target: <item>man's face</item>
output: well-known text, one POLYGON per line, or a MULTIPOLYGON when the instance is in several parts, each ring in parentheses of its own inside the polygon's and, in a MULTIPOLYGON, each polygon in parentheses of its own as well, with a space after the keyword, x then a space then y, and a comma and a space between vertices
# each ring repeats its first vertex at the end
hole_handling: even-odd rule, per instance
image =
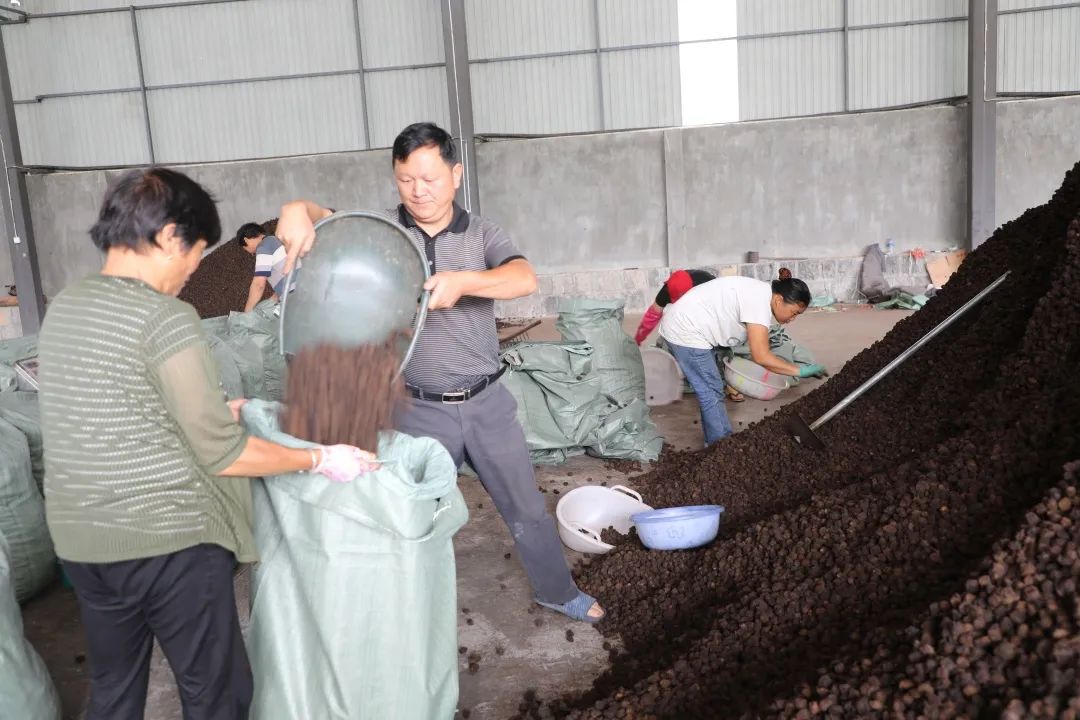
POLYGON ((462 176, 462 167, 459 163, 451 167, 442 159, 438 146, 427 146, 413 151, 403 162, 397 161, 394 165, 394 174, 401 201, 412 216, 420 223, 436 221, 444 217, 451 207, 462 176))

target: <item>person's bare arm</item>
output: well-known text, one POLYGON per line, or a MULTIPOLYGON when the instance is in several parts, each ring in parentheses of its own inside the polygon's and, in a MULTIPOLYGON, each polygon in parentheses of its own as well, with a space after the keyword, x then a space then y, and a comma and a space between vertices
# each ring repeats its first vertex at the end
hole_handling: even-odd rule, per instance
POLYGON ((245 312, 251 312, 261 300, 267 284, 267 278, 264 276, 255 276, 252 280, 249 290, 248 298, 245 307, 245 312))
POLYGON ((799 370, 797 366, 778 357, 771 351, 769 343, 769 328, 765 326, 747 322, 746 326, 752 361, 775 373, 790 376, 799 376, 799 370))
POLYGON ((451 308, 464 296, 506 300, 525 296, 535 292, 537 285, 536 275, 530 263, 521 257, 510 261, 496 268, 480 271, 438 272, 429 278, 424 287, 431 291, 429 309, 451 308))
POLYGON ((332 210, 307 200, 297 200, 283 205, 280 212, 277 228, 277 236, 287 249, 286 273, 290 272, 294 266, 297 258, 304 256, 310 250, 315 238, 314 224, 333 214, 332 210))

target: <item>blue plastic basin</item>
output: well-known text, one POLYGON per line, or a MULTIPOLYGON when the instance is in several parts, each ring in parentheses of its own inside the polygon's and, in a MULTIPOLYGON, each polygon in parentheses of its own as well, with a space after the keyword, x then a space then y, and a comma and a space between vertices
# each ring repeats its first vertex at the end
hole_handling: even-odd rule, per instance
POLYGON ((718 535, 720 516, 726 508, 718 505, 699 505, 667 508, 638 513, 630 517, 643 544, 650 549, 671 550, 695 548, 711 542, 718 535))

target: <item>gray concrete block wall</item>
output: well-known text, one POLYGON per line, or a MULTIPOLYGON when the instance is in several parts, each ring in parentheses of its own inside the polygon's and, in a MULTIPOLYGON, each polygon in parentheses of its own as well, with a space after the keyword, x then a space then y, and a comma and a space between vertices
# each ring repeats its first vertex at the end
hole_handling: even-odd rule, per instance
MULTIPOLYGON (((966 168, 965 107, 931 107, 919 109, 634 132, 481 143, 477 150, 483 212, 506 228, 556 290, 537 297, 557 297, 560 292, 582 287, 590 294, 621 294, 642 308, 659 283, 653 276, 667 267, 739 263, 750 249, 767 256, 839 259, 859 256, 866 245, 893 237, 898 251, 965 246, 966 168)), ((382 209, 397 204, 388 150, 183 167, 217 194, 227 235, 245 221, 271 218, 284 201, 304 196, 337 208, 382 209)), ((1080 97, 999 102, 998 219, 1004 221, 1047 199, 1080 154, 1080 97)), ((30 176, 28 184, 44 289, 50 297, 73 280, 95 271, 101 262, 87 235, 112 172, 95 171, 30 176)), ((552 300, 519 300, 529 316, 550 314, 552 300)), ((837 264, 832 283, 840 288, 851 284, 852 266, 837 264)), ((0 261, 0 284, 13 281, 7 252, 0 261)))

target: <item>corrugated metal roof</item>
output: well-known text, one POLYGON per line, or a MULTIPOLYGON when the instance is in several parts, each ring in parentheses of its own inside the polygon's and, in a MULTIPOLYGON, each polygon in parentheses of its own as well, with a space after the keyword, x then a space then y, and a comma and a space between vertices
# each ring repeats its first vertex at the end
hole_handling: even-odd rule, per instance
POLYGON ((102 15, 36 19, 26 23, 3 27, 3 34, 13 98, 18 101, 44 94, 138 86, 138 77, 130 18, 128 14, 106 14, 102 15))
POLYGON ((739 35, 773 33, 838 27, 842 25, 843 11, 842 0, 737 0, 738 24, 739 35))
POLYGON ((1000 92, 1048 92, 1080 90, 1080 6, 1047 11, 1003 15, 999 17, 998 88, 1000 92))
POLYGON ((609 129, 648 127, 676 126, 681 123, 680 65, 678 47, 668 47, 604 53, 601 57, 605 112, 605 126, 609 129))
POLYGON ((411 123, 422 121, 432 121, 444 128, 450 128, 445 67, 414 70, 390 71, 367 75, 367 85, 370 127, 372 140, 370 146, 374 148, 390 147, 400 130, 411 123))
POLYGON ((740 119, 755 119, 834 112, 843 110, 843 63, 842 32, 738 41, 739 85, 740 119))
POLYGON ((968 16, 968 0, 905 0, 901 2, 894 0, 848 0, 848 25, 865 25, 882 23, 914 21, 950 17, 968 16))
POLYGON ((59 98, 32 104, 16 105, 16 112, 23 162, 30 165, 86 166, 145 163, 149 161, 141 96, 138 92, 59 98))
POLYGON ((532 0, 469 0, 465 3, 469 41, 469 59, 494 58, 595 48, 595 29, 593 0, 546 0, 539 2, 532 0))
POLYGON ((600 42, 602 47, 606 47, 647 44, 665 42, 674 42, 679 40, 679 13, 681 4, 679 0, 598 0, 600 42))
POLYGON ((442 25, 442 3, 436 0, 357 0, 360 9, 364 59, 364 67, 394 67, 406 65, 444 62, 444 51, 442 25))
MULTIPOLYGON (((166 0, 130 0, 126 2, 122 0, 22 0, 22 5, 20 9, 30 13, 70 12, 75 11, 111 9, 120 7, 125 9, 130 5, 139 6, 160 4, 166 0)), ((167 0, 171 2, 196 2, 199 0, 167 0)))
POLYGON ((353 150, 365 148, 360 99, 360 80, 357 75, 197 87, 151 91, 148 96, 156 157, 159 162, 212 161, 353 150))
POLYGON ((849 110, 901 105, 967 95, 967 21, 896 27, 851 31, 849 38, 849 110))
POLYGON ((508 133, 537 134, 591 131, 600 129, 600 111, 597 84, 597 67, 595 54, 589 54, 471 65, 471 84, 474 106, 474 124, 477 133, 508 133))
POLYGON ((242 2, 148 10, 137 12, 146 83, 150 85, 175 84, 355 69, 357 65, 355 28, 350 0, 307 0, 301 3, 290 0, 259 0, 255 2, 242 2))

